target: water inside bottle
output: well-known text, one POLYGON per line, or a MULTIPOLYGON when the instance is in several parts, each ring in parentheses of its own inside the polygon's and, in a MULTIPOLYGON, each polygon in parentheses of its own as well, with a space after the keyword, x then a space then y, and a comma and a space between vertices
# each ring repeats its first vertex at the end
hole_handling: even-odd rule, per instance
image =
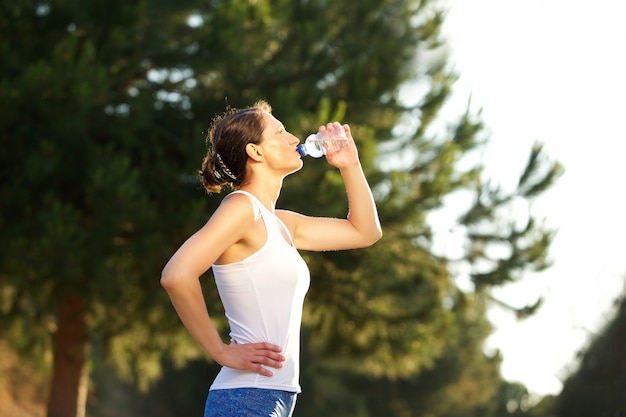
POLYGON ((330 152, 334 152, 339 150, 347 145, 347 140, 344 138, 333 138, 329 139, 325 139, 314 141, 315 147, 319 150, 326 154, 330 152))
POLYGON ((347 139, 343 130, 334 129, 336 130, 326 131, 322 133, 309 135, 303 144, 298 145, 297 150, 302 155, 308 155, 315 158, 318 158, 330 152, 331 153, 339 150, 347 145, 347 139))

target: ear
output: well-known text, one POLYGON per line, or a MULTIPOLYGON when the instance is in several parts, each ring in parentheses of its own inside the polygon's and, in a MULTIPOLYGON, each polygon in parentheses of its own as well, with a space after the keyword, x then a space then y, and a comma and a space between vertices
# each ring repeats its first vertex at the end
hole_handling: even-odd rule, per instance
POLYGON ((246 146, 246 152, 249 158, 253 160, 258 162, 262 160, 264 155, 262 149, 257 145, 253 143, 248 143, 246 146))

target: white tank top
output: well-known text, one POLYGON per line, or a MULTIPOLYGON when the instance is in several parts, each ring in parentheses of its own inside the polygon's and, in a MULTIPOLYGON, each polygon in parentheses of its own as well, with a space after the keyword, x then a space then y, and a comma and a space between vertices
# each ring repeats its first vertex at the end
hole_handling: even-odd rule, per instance
POLYGON ((223 366, 210 389, 247 388, 259 388, 274 389, 300 393, 299 374, 300 332, 304 298, 310 283, 310 275, 308 267, 296 249, 289 231, 281 220, 262 205, 258 199, 251 194, 243 191, 235 191, 249 196, 255 208, 255 218, 261 217, 265 225, 267 236, 266 242, 261 249, 239 262, 212 266, 217 287, 230 327, 230 338, 240 344, 267 342, 280 346, 286 359, 281 369, 266 367, 274 374, 270 378, 251 371, 241 371, 223 366))

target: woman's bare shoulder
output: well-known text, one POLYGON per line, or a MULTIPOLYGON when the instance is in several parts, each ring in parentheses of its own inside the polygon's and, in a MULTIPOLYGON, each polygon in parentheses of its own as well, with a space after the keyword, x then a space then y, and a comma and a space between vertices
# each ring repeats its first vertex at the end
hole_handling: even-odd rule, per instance
POLYGON ((251 213, 256 221, 260 215, 260 210, 256 202, 252 197, 242 192, 233 192, 224 197, 217 211, 224 211, 232 217, 248 217, 251 213))

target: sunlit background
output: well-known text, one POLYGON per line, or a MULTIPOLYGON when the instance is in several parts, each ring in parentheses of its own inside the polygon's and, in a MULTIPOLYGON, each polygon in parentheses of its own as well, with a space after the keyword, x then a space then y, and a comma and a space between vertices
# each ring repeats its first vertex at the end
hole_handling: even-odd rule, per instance
POLYGON ((509 313, 494 307, 489 316, 498 329, 488 341, 488 348, 499 348, 504 356, 502 371, 505 379, 523 382, 531 392, 538 394, 559 394, 562 381, 575 366, 576 354, 601 327, 612 311, 613 300, 623 292, 626 269, 626 199, 624 195, 626 175, 625 151, 626 135, 623 123, 626 112, 626 26, 623 22, 626 12, 626 5, 619 0, 578 1, 556 0, 448 0, 449 11, 443 28, 450 48, 451 60, 460 76, 450 107, 452 114, 459 114, 467 105, 470 96, 473 110, 482 109, 484 119, 492 135, 484 156, 488 173, 505 186, 513 188, 534 141, 543 142, 550 157, 559 160, 566 169, 564 176, 531 208, 559 231, 551 250, 554 266, 541 274, 527 275, 521 282, 496 291, 497 296, 511 304, 521 306, 544 296, 544 304, 535 316, 519 322, 509 313))
MULTIPOLYGON (((67 17, 72 19, 66 27, 63 20, 46 20, 52 11, 52 2, 14 2, 14 12, 26 10, 24 24, 21 19, 4 19, 4 41, 18 63, 5 74, 14 73, 8 79, 17 83, 4 100, 15 97, 15 108, 3 115, 13 122, 2 126, 7 137, 27 138, 37 147, 23 145, 23 141, 6 141, 5 161, 14 161, 6 157, 24 151, 28 152, 5 171, 19 174, 6 200, 10 205, 10 219, 27 211, 36 225, 39 222, 46 227, 8 228, 3 241, 6 253, 20 260, 3 271, 4 299, 12 299, 8 309, 26 313, 14 320, 18 344, 25 347, 33 340, 40 351, 47 351, 50 331, 61 334, 56 325, 67 320, 54 320, 56 304, 67 305, 50 289, 42 291, 41 277, 73 303, 73 312, 62 317, 82 317, 77 293, 62 288, 74 288, 79 275, 104 284, 85 296, 85 300, 97 299, 90 325, 98 329, 89 344, 93 348, 89 392, 86 379, 71 381, 71 396, 58 390, 52 405, 78 408, 68 402, 76 400, 85 402, 88 391, 92 402, 77 407, 101 416, 126 416, 154 415, 153 407, 163 408, 163 415, 181 415, 181 405, 202 411, 208 375, 214 371, 206 361, 190 361, 183 370, 169 369, 170 359, 181 361, 194 353, 184 338, 187 334, 170 308, 162 310, 166 297, 156 278, 167 255, 165 240, 179 239, 181 231, 207 220, 202 209, 214 206, 200 202, 182 210, 172 203, 192 189, 181 190, 178 180, 187 181, 189 177, 179 175, 187 170, 186 158, 196 158, 192 146, 173 139, 171 132, 197 128, 196 134, 206 128, 205 122, 194 119, 189 127, 187 116, 173 110, 174 117, 163 122, 169 130, 156 130, 152 118, 161 116, 151 106, 161 109, 170 105, 188 111, 191 100, 185 93, 172 92, 169 83, 185 80, 185 87, 192 89, 197 83, 197 74, 210 74, 193 105, 207 110, 222 107, 223 95, 233 86, 236 92, 249 81, 233 75, 232 83, 221 84, 245 63, 251 63, 241 74, 265 72, 266 59, 255 60, 273 49, 282 38, 273 38, 281 26, 307 19, 292 19, 287 13, 274 20, 276 9, 259 9, 258 23, 247 11, 248 6, 269 2, 211 2, 211 6, 224 5, 224 12, 233 12, 233 22, 243 22, 254 27, 239 38, 241 24, 229 24, 192 34, 191 49, 158 47, 156 51, 173 53, 172 63, 190 60, 189 70, 166 69, 156 65, 147 75, 149 82, 141 92, 134 87, 127 91, 123 85, 145 85, 145 75, 134 70, 135 62, 122 59, 128 51, 120 49, 120 44, 142 57, 143 41, 125 42, 144 30, 147 21, 166 22, 167 25, 153 25, 164 37, 179 36, 179 14, 170 15, 160 9, 131 22, 128 16, 144 16, 144 8, 116 8, 110 13, 111 21, 118 22, 105 30, 112 42, 104 43, 116 66, 110 68, 108 60, 98 61, 89 47, 79 61, 73 52, 82 33, 80 23, 85 13, 85 25, 100 26, 99 5, 83 10, 82 2, 67 10, 67 17), (127 376, 135 372, 139 383, 158 374, 159 365, 168 365, 163 378, 145 395, 114 373, 114 369, 105 363, 102 344, 112 345, 110 357, 127 376), (49 193, 40 193, 48 185, 47 177, 56 167, 71 167, 62 163, 71 147, 77 166, 90 167, 78 156, 88 154, 98 164, 94 174, 78 175, 75 171, 62 169, 49 193), (99 207, 95 215, 63 209, 65 200, 74 200, 74 188, 89 191, 90 207, 99 207), (127 223, 137 222, 137 230, 153 230, 163 236, 156 240, 152 234, 138 233, 137 246, 141 255, 127 257, 127 223), (205 55, 190 54, 204 40, 220 39, 219 49, 207 44, 208 53, 229 52, 215 57, 225 69, 218 69, 205 55), (174 184, 152 194, 152 168, 159 164, 161 179, 174 184), (119 67, 129 72, 128 84, 98 76, 119 67), (116 117, 97 117, 103 97, 110 93, 121 97, 105 107, 105 114, 116 117), (50 24, 50 38, 40 36, 42 32, 32 31, 27 22, 50 24), (41 41, 47 51, 56 51, 52 63, 40 62, 41 41), (75 259, 91 259, 93 252, 106 261, 85 262, 84 270, 76 267, 75 259), (56 117, 68 115, 69 109, 84 109, 87 117, 56 117), (145 158, 137 158, 137 167, 133 167, 129 155, 147 149, 145 158), (100 132, 98 140, 82 142, 81 135, 100 132), (143 117, 136 119, 128 117, 131 108, 127 98, 143 117), (69 272, 49 280, 46 277, 58 269, 69 272), (144 146, 146 135, 162 147, 144 146), (54 207, 40 212, 22 207, 54 207), (159 215, 176 223, 154 222, 159 215), (254 46, 242 52, 242 39, 254 46), (33 113, 46 123, 31 123, 33 113), (23 267, 29 280, 25 281, 17 268, 23 267), (78 97, 64 87, 75 85, 78 97), (116 325, 103 330, 111 317, 116 325), (39 268, 40 259, 54 260, 39 268), (146 176, 132 174, 148 168, 146 176), (57 69, 72 68, 65 76, 57 69), (171 358, 160 358, 161 353, 171 353, 171 358), (120 144, 109 145, 109 136, 120 144), (24 289, 24 298, 13 296, 24 289), (101 340, 111 334, 117 340, 101 340), (25 252, 24 243, 33 241, 25 252), (56 46, 56 36, 64 39, 56 46), (62 251, 54 243, 63 242, 62 251), (31 51, 21 45, 30 43, 31 51), (44 95, 44 100, 30 100, 44 95), (98 225, 92 229, 82 224, 98 225), (34 53, 35 62, 28 62, 34 53)), ((546 272, 525 274, 519 283, 492 289, 496 300, 517 308, 534 303, 541 297, 545 301, 536 314, 521 321, 512 312, 494 303, 488 314, 495 330, 484 347, 488 352, 501 351, 503 378, 523 384, 502 384, 495 367, 499 362, 475 354, 483 340, 482 294, 471 313, 479 313, 480 317, 471 317, 461 307, 444 332, 453 337, 452 343, 441 335, 444 326, 429 318, 424 330, 404 338, 403 330, 411 327, 414 315, 404 315, 411 320, 408 326, 392 327, 382 310, 374 314, 344 310, 352 329, 361 317, 378 321, 369 329, 384 329, 384 348, 361 353, 378 368, 389 366, 392 374, 408 363, 427 370, 429 361, 441 359, 442 366, 434 365, 431 374, 412 374, 406 380, 389 380, 386 376, 371 381, 350 369, 353 364, 332 363, 306 365, 307 391, 314 394, 299 399, 300 414, 318 415, 319 398, 324 399, 319 410, 335 410, 337 403, 345 407, 342 416, 363 409, 364 405, 379 407, 376 400, 382 398, 384 410, 417 409, 412 412, 444 404, 438 415, 461 415, 463 411, 486 416, 476 409, 493 411, 490 415, 503 415, 503 407, 522 416, 528 404, 546 394, 560 394, 563 381, 576 370, 578 356, 613 315, 614 302, 626 289, 626 199, 623 196, 626 164, 623 144, 626 140, 622 121, 626 112, 626 2, 624 0, 436 0, 422 5, 448 4, 449 13, 443 18, 443 46, 437 52, 425 47, 426 41, 418 48, 418 58, 435 57, 444 50, 450 57, 447 61, 459 76, 450 101, 428 126, 434 138, 448 138, 445 125, 457 121, 469 106, 471 115, 485 124, 489 142, 484 152, 465 155, 473 165, 481 157, 487 176, 504 188, 505 194, 516 190, 516 183, 534 143, 545 144, 545 153, 551 160, 557 160, 565 168, 565 174, 529 207, 522 197, 504 221, 513 218, 523 224, 531 210, 532 218, 545 219, 546 225, 559 231, 549 251, 554 264, 546 272), (429 352, 428 361, 415 354, 407 361, 388 353, 386 346, 395 346, 386 342, 401 339, 413 342, 394 353, 429 352), (473 344, 469 348, 460 343, 459 326, 467 322, 477 327, 477 332, 466 332, 473 344), (529 400, 524 391, 526 386, 534 395, 529 400), (458 366, 457 358, 471 358, 458 366), (431 375, 442 370, 441 380, 431 375), (459 368, 460 373, 450 372, 451 368, 459 368), (441 352, 446 346, 454 350, 441 352), (403 331, 387 331, 386 327, 403 331)), ((27 415, 45 415, 46 400, 40 393, 47 391, 49 383, 56 387, 48 371, 30 367, 0 339, 0 416, 17 417, 13 411, 21 408, 27 415), (13 408, 5 413, 9 399, 13 408)), ((558 405, 559 415, 572 416, 567 408, 588 404, 593 410, 587 414, 596 417, 595 402, 587 398, 574 402, 581 391, 591 392, 590 397, 610 392, 598 402, 614 415, 623 412, 623 373, 608 376, 608 384, 593 384, 606 377, 602 373, 590 385, 589 378, 567 383, 564 393, 553 403, 549 397, 532 411, 532 416, 552 415, 551 407, 558 405), (605 389, 616 380, 616 390, 605 389)), ((451 215, 455 204, 447 204, 445 209, 425 212, 436 231, 434 252, 454 251, 461 244, 462 226, 451 215)), ((422 294, 420 287, 416 293, 400 294, 396 286, 409 278, 436 290, 449 274, 433 273, 433 284, 420 275, 419 270, 397 271, 397 282, 389 288, 389 297, 399 297, 412 313, 413 294, 422 294)), ((331 312, 340 312, 347 303, 326 309, 331 303, 318 298, 332 320, 321 319, 310 328, 327 326, 324 322, 334 321, 318 345, 336 342, 334 338, 344 320, 331 312)), ((433 86, 433 78, 418 77, 401 90, 406 100, 419 100, 433 86)), ((352 37, 337 53, 346 63, 361 55, 374 62, 386 59, 400 50, 388 48, 389 40, 381 43, 385 55, 351 54, 352 37)), ((315 82, 288 86, 289 97, 280 100, 283 90, 277 89, 276 100, 286 106, 292 97, 313 97, 315 82)), ((442 263, 431 262, 457 279, 459 287, 468 286, 471 292, 472 281, 464 276, 464 271, 453 270, 457 265, 449 256, 442 263)), ((396 29, 395 19, 388 19, 388 3, 381 6, 373 2, 363 5, 382 17, 386 28, 396 29)), ((363 294, 376 294, 377 285, 368 285, 356 294, 350 286, 342 285, 347 300, 363 301, 363 294)), ((326 347, 315 346, 307 340, 307 359, 323 357, 326 347)), ((607 356, 621 358, 619 348, 612 355, 599 348, 586 358, 588 362, 607 356)), ((275 76, 259 77, 264 82, 254 91, 270 91, 275 88, 275 76)), ((366 44, 362 39, 375 40, 377 31, 358 32, 354 44, 366 44)), ((332 60, 310 75, 329 77, 332 60)), ((275 68, 292 75, 292 61, 286 60, 275 68)), ((308 119, 311 114, 298 110, 290 123, 308 119)), ((84 348, 82 337, 66 337, 78 350, 84 348)), ((298 194, 291 202, 296 207, 310 204, 298 194)), ((422 123, 425 119, 409 113, 404 122, 422 123)), ((304 37, 298 45, 306 50, 316 39, 304 37)), ((163 45, 148 29, 145 42, 163 45)), ((369 133, 359 138, 375 148, 376 140, 369 133)), ((348 29, 365 27, 356 19, 349 19, 348 29)), ((416 72, 431 69, 417 58, 416 72)), ((194 28, 202 27, 202 21, 193 17, 188 22, 194 28)), ((422 19, 432 10, 426 7, 413 17, 422 19)), ((383 122, 372 122, 372 131, 388 126, 383 122)), ((397 153, 381 154, 397 164, 397 153)), ((252 98, 252 90, 243 91, 240 100, 252 98)), ((314 38, 325 25, 312 25, 314 38)), ((337 339, 337 344, 354 340, 351 335, 337 339)), ((233 106, 238 98, 227 96, 225 101, 233 106)), ((399 248, 412 249, 406 238, 399 248)), ((334 286, 317 286, 330 294, 334 286)), ((68 367, 67 362, 58 368, 61 376, 68 367)), ((433 302, 442 302, 440 293, 432 296, 433 302)), ((331 112, 321 103, 319 113, 331 112)), ((446 76, 446 71, 435 71, 436 76, 446 76)), ((355 369, 363 364, 353 359, 355 369)), ((361 7, 358 2, 341 3, 361 7)), ((51 350, 41 362, 50 360, 51 350)), ((407 206, 414 204, 411 198, 406 199, 407 206)), ((396 81, 388 89, 395 92, 396 81)), ((334 7, 335 3, 315 7, 334 7)), ((408 181, 416 176, 401 176, 408 181)), ((216 10, 207 9, 207 17, 216 10)), ((406 126, 399 122, 399 132, 406 126)), ((316 184, 305 179, 302 184, 316 184)), ((218 303, 216 296, 209 299, 218 303)))

